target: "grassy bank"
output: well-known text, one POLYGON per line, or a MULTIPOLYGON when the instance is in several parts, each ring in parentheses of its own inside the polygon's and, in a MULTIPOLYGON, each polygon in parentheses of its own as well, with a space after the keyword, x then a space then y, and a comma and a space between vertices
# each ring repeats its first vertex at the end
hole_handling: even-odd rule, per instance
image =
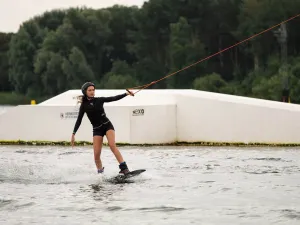
MULTIPOLYGON (((158 146, 207 146, 216 147, 220 146, 237 147, 299 147, 300 143, 242 143, 236 142, 238 143, 218 142, 172 142, 174 143, 152 144, 137 144, 121 143, 117 143, 118 146, 139 146, 143 147, 158 146)), ((17 140, 13 141, 5 140, 0 140, 0 145, 35 145, 39 146, 44 145, 49 145, 66 146, 70 146, 70 142, 68 141, 29 141, 17 140)), ((83 141, 79 141, 75 143, 75 145, 80 146, 88 145, 92 145, 92 143, 91 142, 83 141)), ((107 143, 103 143, 103 145, 107 146, 107 143)))

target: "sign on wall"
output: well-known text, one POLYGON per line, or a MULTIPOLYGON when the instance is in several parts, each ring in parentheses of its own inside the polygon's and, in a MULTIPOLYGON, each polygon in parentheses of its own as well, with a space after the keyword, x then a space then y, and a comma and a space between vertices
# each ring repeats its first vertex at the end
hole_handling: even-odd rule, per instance
POLYGON ((133 109, 133 114, 131 115, 136 116, 143 116, 144 114, 144 109, 135 109, 134 111, 133 109))
POLYGON ((60 113, 60 118, 63 119, 77 119, 79 111, 79 107, 75 107, 73 111, 63 112, 60 113))
POLYGON ((77 119, 78 115, 78 112, 66 112, 64 113, 60 113, 60 118, 63 119, 77 119))

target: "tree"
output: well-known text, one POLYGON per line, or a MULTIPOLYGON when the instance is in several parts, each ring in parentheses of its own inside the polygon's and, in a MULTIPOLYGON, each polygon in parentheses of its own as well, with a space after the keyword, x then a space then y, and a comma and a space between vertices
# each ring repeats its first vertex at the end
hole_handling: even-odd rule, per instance
POLYGON ((9 72, 8 74, 9 66, 8 57, 9 43, 11 39, 13 34, 11 33, 5 34, 7 33, 0 33, 0 92, 3 91, 10 91, 12 90, 12 86, 9 81, 9 72))

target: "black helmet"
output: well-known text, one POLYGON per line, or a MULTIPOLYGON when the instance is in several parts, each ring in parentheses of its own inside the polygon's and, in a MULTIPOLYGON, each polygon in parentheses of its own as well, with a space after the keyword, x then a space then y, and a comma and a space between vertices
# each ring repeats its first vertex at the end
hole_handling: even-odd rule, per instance
POLYGON ((87 82, 83 84, 81 88, 83 95, 86 95, 86 91, 88 87, 93 86, 95 87, 94 83, 91 82, 87 82))

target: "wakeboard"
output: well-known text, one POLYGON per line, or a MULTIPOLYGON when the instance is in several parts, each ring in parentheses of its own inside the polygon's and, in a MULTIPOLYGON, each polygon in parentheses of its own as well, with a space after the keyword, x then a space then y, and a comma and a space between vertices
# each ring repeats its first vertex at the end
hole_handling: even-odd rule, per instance
POLYGON ((119 175, 115 176, 115 179, 119 181, 123 181, 133 177, 137 176, 146 171, 145 169, 137 169, 139 170, 135 170, 131 171, 125 175, 119 175))

